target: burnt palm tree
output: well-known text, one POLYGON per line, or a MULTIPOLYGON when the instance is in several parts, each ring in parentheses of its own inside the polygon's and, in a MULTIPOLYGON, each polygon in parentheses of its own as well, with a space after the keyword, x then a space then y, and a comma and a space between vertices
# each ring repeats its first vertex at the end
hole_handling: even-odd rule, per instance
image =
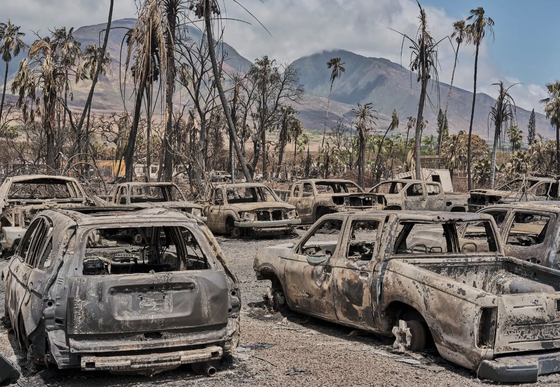
POLYGON ((357 109, 353 109, 353 113, 355 114, 355 121, 358 138, 358 184, 362 187, 364 186, 365 170, 365 151, 367 136, 368 133, 376 123, 377 119, 377 111, 372 108, 372 103, 367 103, 363 105, 359 104, 357 109))
POLYGON ((26 35, 19 31, 20 27, 13 24, 9 21, 6 23, 0 23, 0 54, 5 64, 5 70, 2 95, 0 106, 0 121, 2 117, 4 103, 7 83, 9 64, 13 57, 17 56, 25 48, 25 44, 22 40, 22 37, 26 35))
POLYGON ((327 68, 332 69, 330 79, 330 87, 328 99, 327 103, 326 116, 323 134, 322 139, 321 148, 323 148, 324 144, 327 126, 328 122, 328 118, 333 86, 335 80, 341 76, 341 74, 345 72, 344 62, 342 62, 340 57, 336 57, 330 59, 327 63, 327 68))
MULTIPOLYGON (((452 38, 454 37, 457 44, 456 48, 454 50, 455 55, 454 59, 454 63, 448 94, 444 112, 444 120, 447 120, 447 116, 449 104, 453 86, 455 73, 457 64, 460 47, 464 40, 466 35, 465 27, 466 23, 463 19, 459 21, 453 23, 454 31, 451 36, 452 38)), ((440 130, 438 141, 438 156, 441 151, 441 146, 443 138, 443 130, 440 130)))
POLYGON ((560 84, 559 80, 554 82, 546 85, 549 97, 545 98, 540 101, 541 103, 546 104, 544 108, 546 116, 550 121, 551 125, 556 128, 556 173, 560 175, 560 84))
POLYGON ((472 159, 471 161, 472 152, 471 148, 472 142, 472 132, 475 110, 476 98, 477 76, 479 49, 480 45, 486 35, 487 31, 494 37, 493 27, 495 22, 490 17, 486 17, 484 9, 481 6, 476 9, 472 9, 467 20, 472 22, 466 26, 466 39, 467 43, 475 45, 474 79, 472 108, 468 134, 467 159, 468 189, 470 190, 472 186, 471 165, 472 159))
POLYGON ((428 29, 427 17, 425 11, 417 1, 420 11, 419 19, 420 24, 414 39, 405 34, 395 31, 403 36, 403 46, 405 41, 411 42, 411 60, 409 66, 410 70, 417 73, 417 81, 421 83, 421 90, 416 121, 415 152, 415 172, 417 180, 421 178, 421 158, 422 124, 424 121, 423 112, 427 94, 428 81, 431 79, 438 83, 438 54, 437 47, 442 40, 436 41, 431 35, 428 29))
POLYGON ((221 81, 221 72, 219 68, 215 50, 216 44, 213 37, 212 19, 212 15, 219 15, 221 14, 217 0, 199 0, 194 2, 190 7, 194 12, 197 17, 204 19, 205 28, 214 78, 216 81, 218 92, 228 127, 230 137, 236 152, 240 165, 241 165, 247 182, 251 182, 252 178, 246 163, 245 157, 240 147, 236 132, 235 124, 233 121, 226 96, 221 81))
MULTIPOLYGON (((131 71, 136 93, 132 127, 130 131, 125 156, 125 179, 132 182, 134 166, 134 155, 143 99, 147 90, 151 90, 149 85, 166 75, 167 55, 166 44, 164 36, 164 30, 158 0, 147 0, 142 4, 136 24, 127 34, 127 53, 125 67, 131 71)), ((165 84, 165 80, 161 80, 160 84, 165 84)))
POLYGON ((507 130, 507 134, 511 144, 512 148, 512 152, 515 152, 520 150, 522 144, 523 138, 523 134, 521 130, 517 125, 512 125, 514 126, 510 126, 507 130))
POLYGON ((501 80, 500 82, 492 84, 499 87, 499 93, 495 103, 489 114, 490 122, 494 123, 494 140, 491 159, 490 182, 490 187, 494 189, 496 162, 497 146, 503 131, 503 127, 509 121, 516 120, 516 107, 513 97, 508 93, 511 87, 515 86, 515 84, 506 88, 501 80))

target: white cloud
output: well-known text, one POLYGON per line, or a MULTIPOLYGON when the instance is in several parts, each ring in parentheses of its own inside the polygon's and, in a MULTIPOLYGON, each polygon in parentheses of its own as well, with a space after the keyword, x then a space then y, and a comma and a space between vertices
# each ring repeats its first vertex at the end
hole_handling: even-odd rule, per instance
MULTIPOLYGON (((418 24, 418 5, 412 0, 239 0, 271 32, 271 36, 247 13, 232 1, 220 0, 220 4, 227 7, 225 17, 249 21, 252 25, 224 19, 225 40, 247 58, 251 60, 264 55, 268 55, 282 62, 290 62, 302 56, 325 50, 341 48, 366 56, 383 57, 407 65, 409 57, 406 49, 401 58, 401 37, 389 27, 414 37, 418 24)), ((21 26, 32 40, 31 30, 44 32, 60 26, 75 27, 105 22, 110 0, 0 0, 3 18, 10 18, 15 23, 21 26)), ((479 56, 478 91, 496 95, 491 84, 500 79, 507 81, 497 59, 492 56, 492 42, 489 38, 481 47, 479 56)), ((472 91, 474 50, 473 46, 461 46, 454 85, 472 91)), ((545 88, 527 82, 513 88, 512 92, 519 106, 529 109, 543 110, 538 101, 546 96, 545 88)), ((439 39, 451 34, 454 20, 442 8, 426 7, 430 30, 434 38, 439 39)), ((440 43, 439 59, 441 64, 440 81, 449 83, 455 56, 447 40, 440 43)), ((134 17, 136 13, 135 0, 115 0, 114 19, 134 17)))

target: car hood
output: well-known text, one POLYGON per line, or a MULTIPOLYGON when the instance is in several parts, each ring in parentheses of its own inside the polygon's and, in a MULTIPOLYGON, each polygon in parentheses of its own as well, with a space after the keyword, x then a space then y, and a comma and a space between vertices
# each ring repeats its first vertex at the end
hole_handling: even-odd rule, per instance
POLYGON ((512 191, 506 191, 487 189, 476 189, 470 191, 470 194, 482 195, 491 196, 507 197, 513 193, 512 191))
POLYGON ((202 208, 201 206, 193 203, 178 201, 171 201, 167 202, 151 202, 135 203, 131 205, 142 208, 158 208, 162 207, 170 209, 181 209, 202 208))

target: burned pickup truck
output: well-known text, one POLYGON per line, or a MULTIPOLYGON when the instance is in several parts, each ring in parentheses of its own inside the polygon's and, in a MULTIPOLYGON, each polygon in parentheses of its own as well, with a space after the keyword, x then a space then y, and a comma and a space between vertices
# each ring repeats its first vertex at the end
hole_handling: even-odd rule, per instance
POLYGON ((353 210, 369 210, 374 209, 374 201, 375 195, 366 193, 357 185, 353 182, 348 180, 327 179, 323 180, 317 179, 310 179, 295 182, 292 186, 288 197, 283 200, 295 206, 302 220, 302 223, 313 223, 324 215, 337 212, 353 210))
POLYGON ((299 225, 301 221, 295 207, 280 200, 272 190, 263 184, 259 183, 236 183, 226 184, 222 183, 211 186, 206 194, 204 205, 204 213, 208 227, 216 234, 226 234, 236 238, 249 233, 284 233, 291 234, 295 226, 299 225))
POLYGON ((183 364, 194 364, 193 370, 210 375, 216 372, 216 365, 223 356, 231 355, 238 342, 240 298, 237 282, 211 232, 199 222, 181 213, 160 209, 133 210, 124 206, 118 210, 107 207, 79 212, 67 210, 45 211, 34 218, 10 262, 1 273, 5 286, 5 310, 20 344, 36 362, 50 364, 61 368, 149 374, 176 368, 183 364))
POLYGON ((560 372, 560 272, 504 255, 494 220, 490 215, 442 212, 367 211, 326 215, 313 225, 298 243, 266 248, 259 251, 254 259, 254 268, 258 279, 271 281, 270 299, 275 307, 287 306, 292 310, 380 335, 396 337, 395 345, 418 352, 433 343, 441 356, 451 362, 475 371, 480 378, 504 382, 533 382, 541 375, 560 372), (468 239, 459 237, 459 232, 463 227, 476 229, 479 233, 468 239))
POLYGON ((13 245, 18 243, 34 215, 39 211, 50 208, 65 208, 91 205, 96 204, 93 199, 88 197, 83 188, 76 179, 68 177, 44 175, 24 175, 13 177, 8 177, 0 187, 0 210, 1 214, 0 237, 0 252, 10 251, 13 245))
POLYGON ((544 177, 527 177, 513 180, 496 189, 475 189, 470 191, 470 195, 468 203, 470 211, 474 212, 482 208, 492 204, 511 203, 529 201, 544 201, 556 199, 560 198, 559 185, 559 180, 554 178, 544 177))
POLYGON ((381 209, 398 210, 420 210, 439 211, 466 212, 468 208, 468 195, 459 193, 449 192, 444 192, 441 183, 437 182, 418 180, 402 179, 382 181, 368 192, 376 194, 377 202, 381 209))
POLYGON ((202 214, 202 206, 187 201, 185 197, 177 185, 171 182, 129 182, 119 184, 116 186, 110 200, 113 205, 122 205, 133 206, 137 208, 163 207, 190 214, 204 221, 205 219, 202 214))

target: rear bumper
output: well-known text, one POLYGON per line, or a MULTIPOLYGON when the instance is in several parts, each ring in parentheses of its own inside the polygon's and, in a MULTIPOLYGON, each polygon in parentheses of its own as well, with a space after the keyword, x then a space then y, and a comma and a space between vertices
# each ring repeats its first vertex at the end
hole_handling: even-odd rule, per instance
POLYGON ((153 373, 158 371, 177 367, 182 365, 222 359, 223 349, 218 346, 210 346, 205 348, 163 353, 152 353, 144 355, 104 356, 81 356, 81 369, 91 371, 96 370, 130 372, 144 372, 153 373))
POLYGON ((287 229, 297 225, 301 224, 301 219, 293 219, 289 220, 267 221, 256 221, 252 222, 246 221, 238 221, 234 222, 234 226, 240 228, 265 229, 287 229))
POLYGON ((552 351, 539 354, 529 355, 510 356, 498 358, 491 360, 484 360, 480 365, 477 373, 479 378, 504 383, 528 383, 538 381, 538 376, 560 372, 560 351, 552 351))

